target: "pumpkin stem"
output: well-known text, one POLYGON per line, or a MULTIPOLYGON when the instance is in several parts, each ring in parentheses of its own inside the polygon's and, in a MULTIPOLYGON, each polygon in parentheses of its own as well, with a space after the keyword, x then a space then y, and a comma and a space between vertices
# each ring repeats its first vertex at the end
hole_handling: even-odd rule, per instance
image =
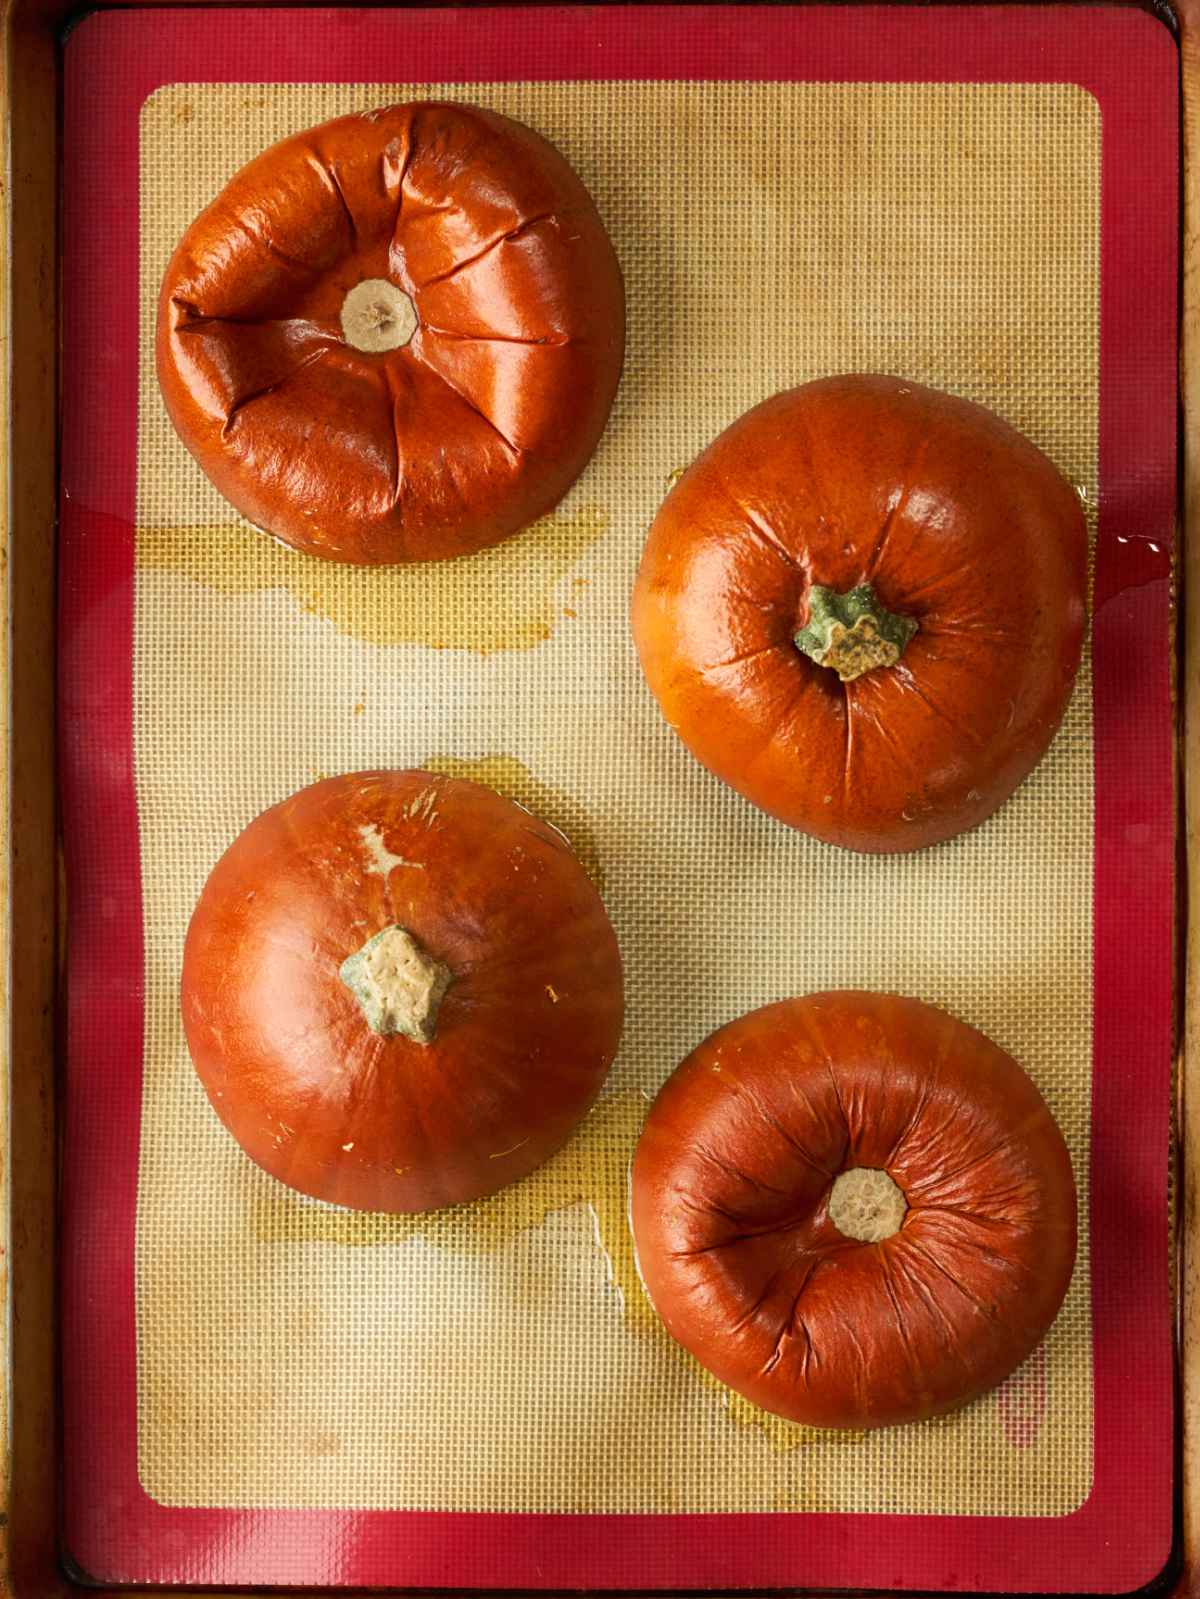
POLYGON ((809 621, 793 636, 796 646, 818 664, 836 671, 843 682, 851 681, 876 668, 895 666, 918 627, 917 619, 885 610, 868 582, 842 593, 816 584, 809 590, 809 621))
POLYGON ((865 1242, 881 1242, 899 1231, 908 1208, 903 1192, 886 1171, 877 1168, 855 1167, 841 1172, 832 1184, 827 1213, 834 1224, 846 1237, 865 1242))
POLYGON ((397 925, 390 925, 371 937, 360 950, 343 961, 338 974, 357 1000, 369 1026, 382 1036, 400 1034, 424 1046, 434 1041, 438 1008, 454 976, 449 968, 429 955, 407 930, 397 925))
POLYGON ((385 353, 408 344, 417 326, 417 315, 410 298, 399 286, 386 279, 367 279, 361 281, 346 294, 341 308, 340 319, 344 338, 352 347, 370 353, 385 353))

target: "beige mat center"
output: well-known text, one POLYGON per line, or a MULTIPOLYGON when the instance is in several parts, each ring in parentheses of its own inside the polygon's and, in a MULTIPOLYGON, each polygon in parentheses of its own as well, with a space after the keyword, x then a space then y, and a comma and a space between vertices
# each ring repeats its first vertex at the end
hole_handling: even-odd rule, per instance
POLYGON ((1087 1236, 1071 1293, 1045 1348, 1002 1390, 947 1420, 863 1437, 774 1424, 713 1386, 657 1330, 632 1273, 623 1217, 625 1167, 648 1098, 680 1057, 716 1025, 766 1000, 828 986, 892 988, 947 1006, 1021 1059, 1041 1086, 1070 1143, 1086 1212, 1091 1026, 1092 741, 1087 667, 1053 752, 1004 812, 974 835, 909 859, 855 858, 786 831, 716 784, 670 736, 642 684, 627 627, 627 602, 642 539, 671 474, 742 410, 778 388, 842 369, 895 371, 989 403, 1034 437, 1095 505, 1099 259, 1099 113, 1075 86, 492 84, 425 89, 399 86, 171 86, 153 95, 141 115, 142 364, 135 681, 137 774, 146 926, 147 1021, 137 1243, 139 1471, 150 1495, 174 1505, 593 1512, 820 1510, 1058 1515, 1078 1507, 1091 1488, 1092 1416, 1087 1236), (531 123, 560 146, 594 193, 624 266, 629 294, 629 359, 616 410, 593 464, 557 513, 506 546, 465 563, 384 573, 334 569, 291 554, 239 522, 173 437, 154 384, 151 351, 154 295, 171 246, 236 167, 277 138, 350 109, 433 93, 479 101, 531 123), (182 933, 205 874, 228 841, 259 810, 321 774, 394 763, 476 774, 532 805, 569 833, 601 884, 627 960, 629 1027, 604 1100, 576 1140, 542 1175, 484 1205, 424 1220, 364 1218, 301 1200, 254 1168, 217 1123, 191 1071, 176 1010, 182 933))

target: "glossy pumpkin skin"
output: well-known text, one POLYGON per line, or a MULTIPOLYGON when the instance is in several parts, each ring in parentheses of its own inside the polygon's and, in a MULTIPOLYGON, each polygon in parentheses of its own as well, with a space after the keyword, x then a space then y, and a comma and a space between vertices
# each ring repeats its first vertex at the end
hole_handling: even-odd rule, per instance
POLYGON ((536 132, 503 116, 468 106, 421 102, 347 116, 282 141, 242 168, 185 233, 166 270, 158 310, 157 363, 161 390, 176 431, 221 493, 250 521, 307 553, 362 565, 440 559, 471 553, 511 535, 551 509, 583 470, 604 428, 623 362, 624 306, 621 270, 590 195, 563 157, 536 132), (344 340, 340 318, 344 297, 358 282, 387 279, 409 294, 420 323, 409 344, 387 353, 363 353, 344 340))
POLYGON ((618 1045, 624 1013, 619 949, 601 899, 561 834, 517 805, 478 784, 418 771, 376 771, 331 778, 303 790, 257 817, 213 867, 188 928, 181 983, 184 1027, 195 1068, 218 1115, 249 1156, 275 1178, 308 1195, 365 1211, 420 1212, 484 1196, 528 1174, 563 1144, 599 1092, 618 1045), (371 935, 392 924, 402 925, 453 974, 429 1045, 373 1031, 338 969, 371 935))
POLYGON ((821 380, 775 396, 739 418, 702 453, 668 495, 649 533, 633 598, 633 631, 646 679, 670 724, 702 763, 764 811, 825 841, 860 851, 900 852, 938 843, 982 822, 1001 805, 1043 756, 1060 722, 1078 669, 1085 623, 1087 532, 1078 497, 1045 456, 999 417, 970 402, 893 377, 854 375, 821 380), (813 584, 843 592, 869 582, 887 610, 916 618, 919 627, 899 661, 846 683, 798 651, 792 636, 809 621, 808 595, 813 584))
POLYGON ((925 1004, 892 995, 842 991, 786 1001, 747 1014, 710 1036, 674 1071, 650 1111, 633 1163, 631 1214, 641 1272, 652 1301, 671 1335, 722 1381, 765 1410, 819 1427, 872 1428, 943 1414, 995 1386, 1033 1350, 1054 1320, 1070 1280, 1076 1248, 1076 1206, 1071 1164, 1062 1136, 1034 1084, 1013 1060, 976 1030, 925 1004), (848 1240, 828 1217, 829 1193, 837 1174, 854 1166, 885 1170, 905 1194, 909 1208, 898 1233, 878 1244, 848 1240))

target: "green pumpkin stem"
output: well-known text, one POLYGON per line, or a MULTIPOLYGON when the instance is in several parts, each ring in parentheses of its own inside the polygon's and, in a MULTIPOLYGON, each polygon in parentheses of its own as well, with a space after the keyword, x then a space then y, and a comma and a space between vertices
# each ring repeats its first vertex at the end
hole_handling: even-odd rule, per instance
POLYGON ((797 648, 817 664, 835 671, 843 682, 849 682, 876 668, 895 666, 919 626, 915 618, 885 610, 868 582, 842 593, 816 584, 809 590, 809 621, 793 636, 797 648))
POLYGON ((358 952, 346 958, 339 968, 340 978, 357 1000, 367 1024, 381 1036, 399 1034, 425 1046, 434 1040, 439 1006, 454 977, 450 969, 430 955, 406 929, 394 924, 371 936, 358 952))

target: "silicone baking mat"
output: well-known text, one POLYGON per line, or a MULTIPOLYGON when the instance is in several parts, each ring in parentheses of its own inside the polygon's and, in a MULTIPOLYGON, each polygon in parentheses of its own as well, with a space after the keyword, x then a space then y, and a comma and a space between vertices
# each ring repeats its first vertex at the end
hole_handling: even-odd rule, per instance
POLYGON ((1161 25, 1134 11, 714 9, 505 11, 97 14, 68 43, 62 681, 70 947, 64 1306, 68 1550, 99 1580, 549 1587, 848 1586, 1129 1589, 1157 1573, 1169 1548, 1171 1419, 1167 1212, 1172 861, 1169 550, 1173 474, 1174 50, 1161 25), (152 379, 153 296, 173 242, 237 166, 278 137, 356 107, 426 94, 483 102, 538 127, 564 150, 597 198, 628 278, 630 360, 597 458, 554 515, 496 552, 435 568, 358 573, 297 558, 239 522, 172 436, 152 379), (1011 804, 975 835, 906 860, 859 859, 786 832, 716 785, 672 739, 641 685, 626 625, 627 594, 646 527, 670 477, 721 427, 764 394, 827 371, 895 370, 990 403, 1036 439, 1080 488, 1096 534, 1093 651, 1052 754, 1011 804), (998 1393, 938 1423, 868 1435, 820 1434, 773 1421, 714 1387, 659 1332, 635 1278, 624 1221, 624 1172, 647 1099, 678 1058, 720 1021, 781 994, 840 984, 899 989, 950 1007, 1016 1054, 1040 1082, 1072 1148, 1084 1211, 1080 1267, 1051 1338, 998 1393), (320 774, 381 764, 426 765, 492 782, 564 828, 603 890, 626 956, 630 1022, 604 1098, 571 1146, 542 1173, 488 1203, 423 1219, 364 1217, 300 1199, 251 1166, 213 1118, 186 1059, 176 1002, 182 930, 206 871, 256 811, 320 774))

